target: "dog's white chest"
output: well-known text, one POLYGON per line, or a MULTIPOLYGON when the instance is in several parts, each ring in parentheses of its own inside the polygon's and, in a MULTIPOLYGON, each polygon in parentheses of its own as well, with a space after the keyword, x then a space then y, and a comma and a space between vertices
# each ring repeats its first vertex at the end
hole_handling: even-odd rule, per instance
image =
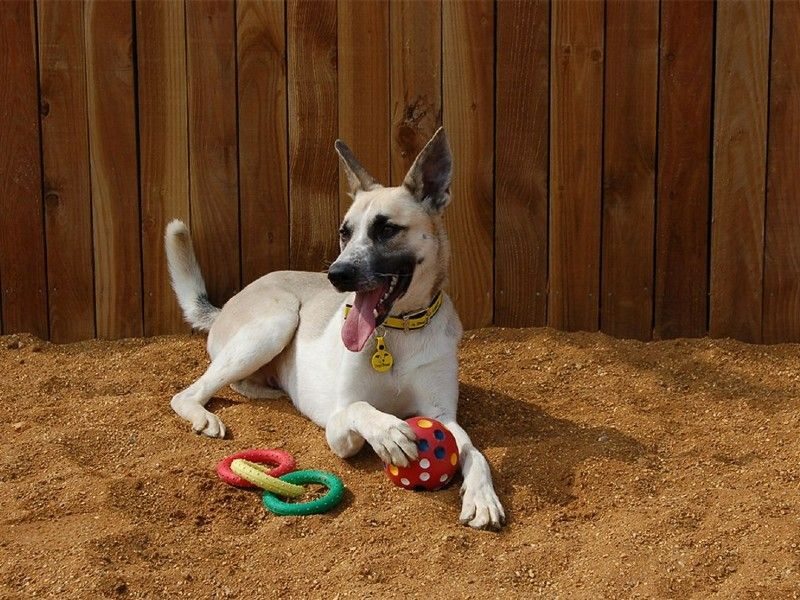
POLYGON ((401 417, 413 415, 418 402, 414 396, 415 378, 423 366, 441 360, 451 363, 452 371, 457 369, 454 340, 443 338, 436 326, 416 331, 386 330, 380 343, 374 335, 360 352, 351 352, 344 348, 339 335, 340 322, 337 318, 329 323, 323 335, 294 347, 292 360, 287 361, 283 379, 285 387, 298 409, 323 427, 330 415, 343 406, 357 402, 365 402, 384 412, 401 417), (391 361, 387 361, 382 352, 391 353, 391 361), (381 369, 374 368, 377 361, 381 369))

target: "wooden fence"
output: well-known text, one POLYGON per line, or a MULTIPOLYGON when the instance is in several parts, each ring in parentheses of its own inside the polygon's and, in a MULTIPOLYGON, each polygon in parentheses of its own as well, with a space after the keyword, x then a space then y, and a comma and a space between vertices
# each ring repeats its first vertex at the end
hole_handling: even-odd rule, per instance
POLYGON ((245 284, 273 269, 321 269, 337 255, 336 226, 348 203, 332 145, 337 136, 345 139, 376 177, 397 184, 427 137, 443 122, 455 153, 454 200, 447 217, 455 255, 450 287, 466 325, 549 326, 564 329, 600 330, 622 337, 729 336, 757 343, 800 340, 800 0, 651 1, 639 0, 305 1, 120 1, 0 1, 0 278, 3 333, 26 331, 57 341, 149 335, 185 330, 168 283, 162 244, 163 225, 176 216, 190 222, 213 301, 222 302, 245 284))

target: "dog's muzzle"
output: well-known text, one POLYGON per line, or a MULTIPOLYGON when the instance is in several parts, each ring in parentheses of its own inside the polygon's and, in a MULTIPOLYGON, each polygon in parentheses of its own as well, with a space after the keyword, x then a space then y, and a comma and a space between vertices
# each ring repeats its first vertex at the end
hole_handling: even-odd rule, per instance
POLYGON ((329 280, 339 292, 354 291, 358 291, 358 284, 360 279, 358 270, 353 264, 344 262, 342 263, 335 262, 329 267, 327 275, 329 280))

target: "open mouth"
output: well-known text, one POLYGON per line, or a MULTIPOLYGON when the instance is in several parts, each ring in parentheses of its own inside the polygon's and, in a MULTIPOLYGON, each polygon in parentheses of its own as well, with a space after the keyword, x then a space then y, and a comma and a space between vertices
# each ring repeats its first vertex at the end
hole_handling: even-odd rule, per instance
POLYGON ((361 351, 377 326, 383 323, 390 312, 395 302, 406 293, 412 278, 412 273, 397 273, 393 274, 380 275, 379 285, 369 290, 357 291, 353 305, 346 318, 341 333, 343 342, 348 349, 354 352, 361 351))
POLYGON ((378 301, 374 309, 374 313, 376 321, 376 326, 382 324, 385 319, 389 314, 395 302, 404 295, 408 288, 411 280, 410 275, 400 274, 396 274, 388 276, 384 276, 381 288, 383 292, 378 301))

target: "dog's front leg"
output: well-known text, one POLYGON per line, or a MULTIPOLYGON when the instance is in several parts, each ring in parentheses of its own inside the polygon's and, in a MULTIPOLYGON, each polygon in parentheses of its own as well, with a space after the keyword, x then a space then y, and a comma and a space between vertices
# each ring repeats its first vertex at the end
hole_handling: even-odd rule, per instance
POLYGON ((406 422, 392 415, 380 411, 366 402, 360 401, 345 406, 331 416, 326 426, 326 439, 333 452, 344 458, 352 456, 360 450, 366 440, 384 462, 402 466, 406 466, 418 456, 415 433, 406 422))
POLYGON ((484 456, 473 444, 468 434, 456 421, 456 413, 458 398, 457 366, 443 360, 420 371, 414 383, 415 397, 419 414, 431 416, 442 422, 454 435, 459 451, 459 461, 463 479, 461 490, 462 499, 461 522, 475 528, 487 528, 498 529, 505 523, 505 512, 494 488, 489 464, 484 456))
POLYGON ((475 528, 487 528, 498 529, 505 523, 505 512, 494 489, 489 464, 481 452, 474 447, 466 431, 452 418, 443 415, 438 418, 454 435, 459 449, 460 463, 463 479, 461 490, 462 500, 461 522, 475 528))

